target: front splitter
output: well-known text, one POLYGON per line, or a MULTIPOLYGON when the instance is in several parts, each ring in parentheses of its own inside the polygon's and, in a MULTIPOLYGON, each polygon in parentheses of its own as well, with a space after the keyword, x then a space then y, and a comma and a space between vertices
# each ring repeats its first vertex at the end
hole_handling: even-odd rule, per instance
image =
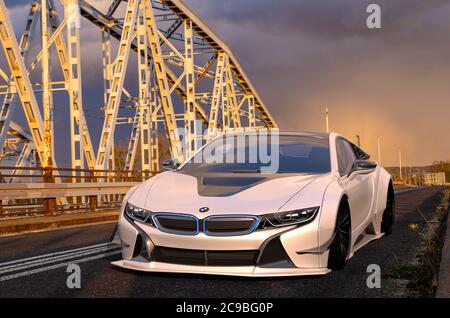
POLYGON ((250 266, 235 266, 231 267, 209 266, 195 266, 174 264, 158 262, 144 262, 128 260, 120 260, 118 261, 111 262, 112 265, 128 269, 149 272, 174 273, 197 274, 233 276, 254 277, 271 277, 294 276, 305 276, 324 275, 331 271, 327 268, 312 269, 302 268, 265 268, 250 266))

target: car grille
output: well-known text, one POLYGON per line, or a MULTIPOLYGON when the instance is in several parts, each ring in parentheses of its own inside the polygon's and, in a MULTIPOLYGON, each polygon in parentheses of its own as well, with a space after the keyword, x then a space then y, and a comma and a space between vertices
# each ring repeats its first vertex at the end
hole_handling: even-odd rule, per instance
POLYGON ((205 234, 210 235, 224 236, 229 235, 243 235, 251 233, 256 227, 258 223, 258 218, 249 216, 212 216, 214 217, 209 217, 204 220, 204 230, 205 234))
POLYGON ((195 216, 187 214, 163 213, 155 213, 153 216, 153 220, 157 228, 164 232, 183 235, 195 235, 202 231, 207 235, 214 236, 220 236, 243 235, 249 234, 255 230, 259 222, 259 218, 255 216, 241 215, 211 216, 204 219, 197 219, 195 216))
POLYGON ((165 213, 163 214, 156 214, 152 217, 157 227, 162 231, 163 231, 175 234, 188 235, 194 235, 198 233, 199 229, 198 220, 194 216, 186 215, 182 215, 165 213))
POLYGON ((259 252, 258 250, 220 251, 196 250, 161 247, 156 246, 152 252, 151 258, 153 261, 183 265, 206 266, 255 266, 258 258, 259 252))

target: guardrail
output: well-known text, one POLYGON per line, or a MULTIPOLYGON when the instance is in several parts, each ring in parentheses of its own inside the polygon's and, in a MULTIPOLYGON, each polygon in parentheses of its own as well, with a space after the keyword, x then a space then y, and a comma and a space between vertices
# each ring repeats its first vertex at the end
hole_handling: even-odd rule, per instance
POLYGON ((102 170, 59 168, 27 167, 0 166, 0 218, 11 217, 49 215, 83 211, 93 211, 115 209, 119 206, 124 195, 130 187, 151 177, 155 174, 149 171, 129 170, 102 170))
POLYGON ((103 170, 60 168, 28 167, 0 166, 0 218, 19 216, 53 215, 78 211, 93 211, 117 208, 121 202, 121 199, 130 187, 153 176, 153 172, 136 170, 103 170))
POLYGON ((0 184, 0 200, 36 199, 52 198, 59 197, 68 197, 87 196, 89 197, 101 195, 117 195, 124 194, 133 186, 139 184, 138 182, 99 182, 97 183, 40 183, 18 184, 0 184))
POLYGON ((60 183, 89 182, 97 182, 101 181, 116 182, 121 182, 142 181, 156 174, 147 170, 146 171, 134 170, 109 170, 87 169, 59 168, 35 167, 0 166, 0 183, 30 182, 27 180, 34 180, 31 182, 45 182, 45 179, 49 174, 60 183))
POLYGON ((106 209, 117 208, 126 192, 139 182, 97 182, 95 183, 44 183, 0 184, 0 217, 17 216, 35 216, 43 214, 59 214, 67 212, 75 212, 81 210, 87 210, 94 212, 101 208, 106 209), (61 198, 84 198, 78 202, 70 201, 64 205, 57 205, 54 210, 48 210, 48 205, 46 205, 46 199, 61 198), (106 200, 99 203, 98 197, 115 197, 115 200, 106 200), (14 203, 4 205, 5 201, 14 203))

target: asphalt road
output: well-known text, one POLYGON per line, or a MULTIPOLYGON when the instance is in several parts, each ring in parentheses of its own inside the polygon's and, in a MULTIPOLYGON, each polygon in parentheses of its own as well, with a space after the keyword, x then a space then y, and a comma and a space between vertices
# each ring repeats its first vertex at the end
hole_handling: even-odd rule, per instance
POLYGON ((385 276, 390 264, 415 257, 420 241, 419 236, 407 227, 411 223, 423 223, 424 219, 417 210, 418 207, 426 219, 433 217, 435 205, 440 201, 440 188, 435 187, 397 193, 397 219, 391 236, 372 242, 356 253, 343 270, 323 276, 311 277, 271 278, 240 278, 216 276, 145 273, 124 270, 111 266, 110 262, 120 258, 118 248, 108 243, 114 225, 112 224, 10 237, 0 238, 0 298, 9 297, 193 297, 390 297, 399 296, 399 282, 385 276), (369 264, 377 264, 381 266, 382 280, 380 289, 369 289, 366 285, 367 274, 366 269, 369 264), (68 289, 66 282, 68 276, 67 265, 78 261, 81 268, 81 289, 68 289))

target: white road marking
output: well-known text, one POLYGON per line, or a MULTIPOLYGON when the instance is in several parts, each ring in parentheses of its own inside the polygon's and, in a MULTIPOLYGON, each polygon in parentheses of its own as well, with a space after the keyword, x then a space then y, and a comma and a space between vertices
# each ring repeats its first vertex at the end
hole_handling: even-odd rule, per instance
POLYGON ((0 277, 0 282, 9 280, 34 274, 51 270, 68 266, 70 264, 77 264, 94 260, 114 255, 121 253, 121 251, 113 251, 115 252, 111 252, 98 255, 85 258, 57 264, 49 266, 43 267, 28 271, 18 273, 0 277))
POLYGON ((70 264, 82 263, 114 255, 121 253, 120 246, 107 242, 73 249, 29 257, 0 263, 0 274, 2 274, 14 272, 15 273, 4 276, 0 276, 0 282, 20 277, 26 276, 59 268, 68 266, 70 264))
POLYGON ((65 254, 54 257, 39 259, 33 261, 20 263, 0 268, 0 274, 2 274, 10 272, 17 271, 29 268, 56 262, 88 255, 95 254, 101 252, 106 252, 120 248, 121 247, 116 246, 112 247, 103 247, 85 250, 86 251, 72 252, 74 253, 65 254))
POLYGON ((74 249, 57 252, 30 257, 11 261, 0 263, 0 268, 6 265, 25 262, 31 260, 32 260, 51 257, 63 254, 71 253, 73 252, 85 250, 99 247, 113 245, 109 242, 105 243, 82 247, 74 249))

